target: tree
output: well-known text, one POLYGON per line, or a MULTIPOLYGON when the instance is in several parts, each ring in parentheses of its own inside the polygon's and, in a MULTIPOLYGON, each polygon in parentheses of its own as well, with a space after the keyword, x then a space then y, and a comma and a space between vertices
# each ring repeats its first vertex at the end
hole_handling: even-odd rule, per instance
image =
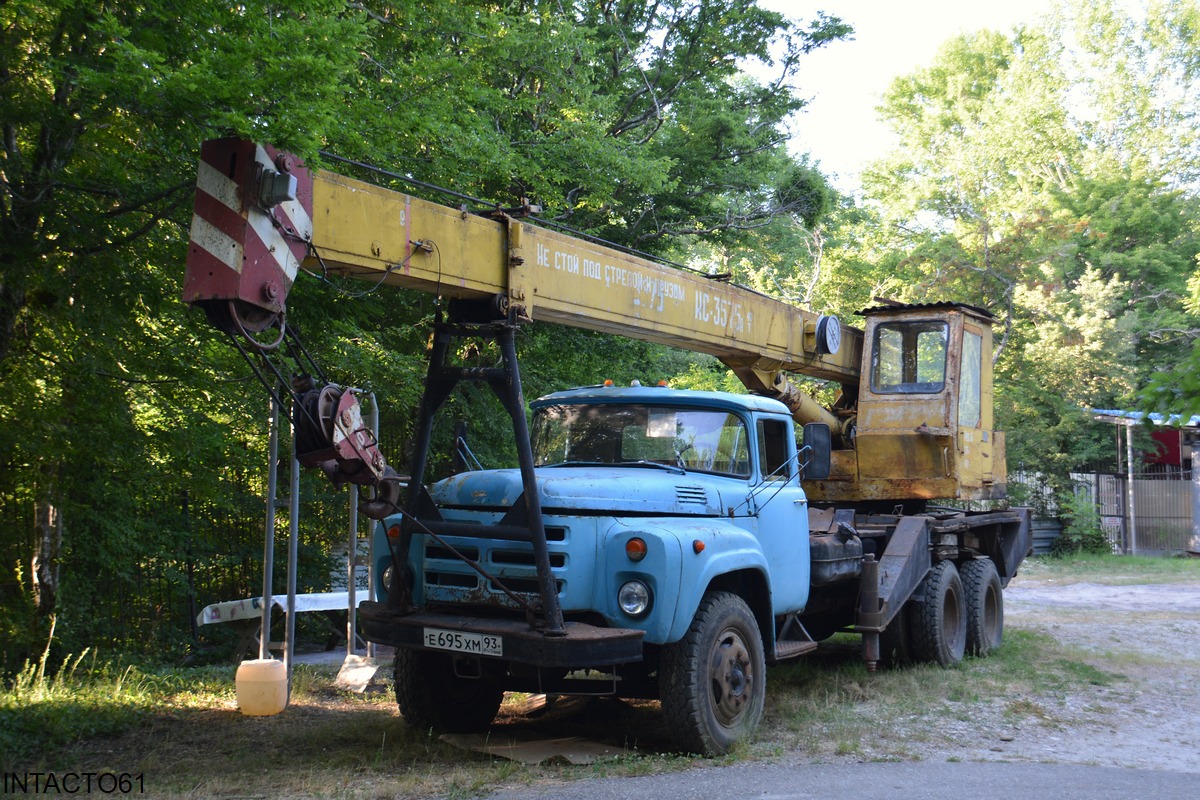
MULTIPOLYGON (((120 581, 166 535, 147 519, 136 487, 166 486, 222 456, 236 463, 238 432, 213 434, 229 417, 225 398, 204 398, 203 382, 226 371, 231 358, 203 346, 177 303, 195 150, 203 138, 231 133, 266 136, 301 150, 314 151, 335 112, 366 30, 363 17, 327 0, 304 0, 284 8, 265 3, 117 4, 101 2, 15 0, 0 6, 0 117, 4 139, 0 165, 0 414, 8 423, 0 434, 3 494, 17 504, 31 503, 61 521, 65 534, 60 555, 82 567, 78 575, 65 570, 58 600, 86 614, 87 575, 120 581), (181 396, 192 407, 185 413, 170 403, 181 396), (190 430, 196 438, 182 443, 180 430, 190 430), (72 539, 72 529, 89 532, 86 539, 72 539), (193 379, 183 373, 199 366, 202 372, 193 379)), ((3 549, 6 572, 29 576, 29 555, 19 531, 7 529, 3 549)), ((44 568, 59 557, 53 537, 42 537, 32 559, 44 568)), ((43 601, 37 611, 49 615, 56 607, 43 601)), ((58 633, 70 635, 71 619, 65 619, 58 633)))
POLYGON ((594 209, 566 206, 572 224, 599 230, 602 235, 660 251, 669 238, 683 236, 715 239, 758 227, 775 218, 798 213, 814 220, 824 212, 829 193, 820 174, 786 156, 787 119, 805 105, 790 86, 803 55, 849 34, 850 28, 835 17, 820 15, 805 28, 750 1, 685 0, 647 5, 633 0, 618 0, 586 7, 584 19, 597 33, 598 96, 615 112, 605 120, 611 139, 644 149, 669 167, 660 185, 621 184, 610 205, 594 209), (741 76, 739 61, 752 58, 776 67, 778 78, 768 85, 741 76))
MULTIPOLYGON (((386 166, 399 184, 408 176, 501 204, 527 195, 562 222, 665 250, 669 233, 711 237, 821 202, 822 180, 783 157, 785 116, 799 106, 786 83, 802 53, 846 32, 838 21, 825 17, 804 29, 745 0, 731 5, 699 0, 670 4, 452 1, 443 3, 307 0, 290 3, 114 3, 97 0, 13 0, 0 6, 0 412, 0 497, 6 506, 52 508, 63 522, 60 633, 83 645, 94 635, 106 579, 131 597, 145 569, 177 581, 184 520, 178 497, 188 490, 190 514, 253 512, 264 455, 264 399, 235 353, 177 300, 187 239, 196 150, 207 137, 237 135, 276 144, 321 166, 324 150, 386 166), (771 58, 777 52, 780 82, 763 87, 737 77, 739 58, 771 58), (716 123, 721 123, 697 137, 687 126, 716 123)), ((423 372, 424 326, 437 312, 435 301, 304 278, 295 285, 290 319, 324 358, 332 378, 361 385, 366 374, 394 420, 400 449, 423 372)), ((551 368, 556 338, 534 330, 522 345, 535 361, 530 386, 558 388, 575 373, 551 368)), ((29 593, 30 543, 14 527, 0 541, 5 577, 29 593)), ((587 346, 605 356, 621 353, 615 373, 644 374, 662 349, 615 348, 589 340, 587 346)), ((26 606, 4 608, 3 631, 25 630, 26 606)), ((304 532, 308 542, 330 535, 319 515, 304 532)))
POLYGON ((1097 456, 1095 434, 1087 433, 1085 408, 1128 405, 1150 372, 1172 362, 1179 338, 1195 327, 1183 302, 1186 272, 1198 249, 1196 197, 1178 187, 1177 176, 1188 174, 1188 109, 1157 70, 1159 66, 1189 87, 1194 76, 1184 48, 1193 2, 1155 4, 1143 25, 1103 2, 1062 9, 1042 27, 1019 29, 1008 35, 984 32, 962 36, 944 45, 931 65, 893 83, 880 110, 901 137, 899 150, 871 170, 866 179, 868 201, 880 209, 891 234, 888 249, 900 275, 900 299, 961 299, 997 310, 1003 328, 997 353, 997 407, 1014 461, 1064 474, 1097 456), (1179 136, 1150 132, 1160 123, 1179 136))

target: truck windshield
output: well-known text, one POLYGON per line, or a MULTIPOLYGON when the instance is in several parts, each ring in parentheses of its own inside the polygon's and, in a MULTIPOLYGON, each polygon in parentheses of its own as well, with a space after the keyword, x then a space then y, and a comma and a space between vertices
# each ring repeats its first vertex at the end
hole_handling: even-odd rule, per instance
POLYGON ((535 466, 548 466, 575 464, 622 465, 653 464, 741 477, 749 477, 749 450, 745 425, 740 418, 730 412, 661 406, 609 404, 565 404, 540 408, 535 411, 531 433, 535 466))

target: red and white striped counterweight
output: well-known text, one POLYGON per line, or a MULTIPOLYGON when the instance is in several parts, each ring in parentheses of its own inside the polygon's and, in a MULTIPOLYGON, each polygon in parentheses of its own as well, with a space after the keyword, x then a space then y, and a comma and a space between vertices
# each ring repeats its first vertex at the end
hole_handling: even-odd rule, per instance
POLYGON ((286 297, 312 239, 312 175, 299 159, 271 148, 234 138, 206 141, 202 147, 182 299, 186 302, 205 306, 211 319, 236 321, 245 331, 261 331, 274 324, 285 309, 286 297))

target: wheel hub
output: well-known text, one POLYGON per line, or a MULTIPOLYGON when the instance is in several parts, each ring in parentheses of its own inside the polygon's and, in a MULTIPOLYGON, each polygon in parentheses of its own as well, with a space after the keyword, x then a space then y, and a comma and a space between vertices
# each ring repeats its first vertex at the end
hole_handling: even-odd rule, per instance
POLYGON ((736 632, 726 631, 716 643, 711 664, 712 688, 716 716, 722 725, 732 726, 745 711, 751 698, 754 678, 749 651, 741 637, 736 632))

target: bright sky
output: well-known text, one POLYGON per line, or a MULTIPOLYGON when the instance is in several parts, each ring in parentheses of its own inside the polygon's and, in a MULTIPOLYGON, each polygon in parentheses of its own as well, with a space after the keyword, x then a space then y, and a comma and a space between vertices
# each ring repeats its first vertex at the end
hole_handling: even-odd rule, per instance
POLYGON ((1034 23, 1052 4, 1044 0, 825 0, 760 0, 761 5, 808 22, 819 9, 840 17, 855 28, 854 40, 833 43, 802 60, 797 80, 801 93, 812 101, 794 123, 793 151, 810 153, 843 192, 856 189, 862 165, 882 155, 891 144, 890 133, 876 118, 875 108, 892 79, 929 63, 941 43, 959 33, 988 28, 1006 32, 1019 23, 1034 23))

